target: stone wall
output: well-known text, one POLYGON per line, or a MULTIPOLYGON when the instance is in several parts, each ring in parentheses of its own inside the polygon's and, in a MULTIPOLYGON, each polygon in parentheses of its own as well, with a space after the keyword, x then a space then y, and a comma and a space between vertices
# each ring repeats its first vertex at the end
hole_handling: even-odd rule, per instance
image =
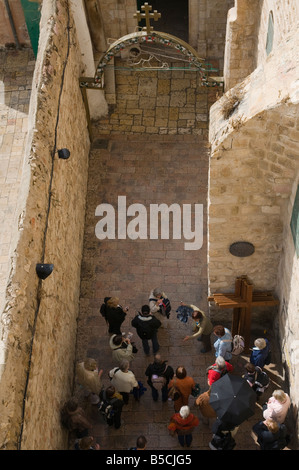
POLYGON ((274 20, 273 54, 293 29, 295 35, 298 24, 298 2, 294 0, 286 2, 277 2, 274 0, 265 0, 263 3, 258 0, 235 0, 235 6, 229 10, 226 34, 224 73, 225 90, 228 90, 245 79, 257 66, 264 62, 267 58, 266 48, 268 29, 269 15, 272 11, 274 20))
POLYGON ((197 49, 198 54, 205 59, 211 62, 212 65, 217 67, 221 76, 223 74, 224 60, 224 54, 226 30, 227 16, 229 10, 233 5, 234 0, 198 0, 200 1, 190 0, 190 32, 194 31, 193 36, 197 35, 197 42, 196 46, 192 43, 193 37, 190 38, 190 44, 197 49), (191 26, 193 22, 193 27, 191 26))
MULTIPOLYGON (((210 116, 210 134, 211 150, 209 184, 208 233, 208 249, 209 289, 211 293, 233 291, 235 278, 241 275, 247 275, 257 290, 272 290, 280 300, 280 307, 253 311, 253 318, 259 323, 268 321, 269 325, 277 327, 277 336, 280 340, 283 358, 290 381, 290 393, 292 397, 294 414, 298 419, 298 373, 296 367, 298 358, 298 264, 290 227, 290 220, 299 174, 298 146, 299 104, 298 82, 299 70, 297 49, 298 31, 293 30, 268 58, 255 69, 245 80, 223 95, 219 101, 212 106, 210 116), (237 241, 248 241, 254 245, 255 251, 251 256, 239 258, 232 255, 229 250, 230 245, 237 241)), ((224 312, 211 305, 212 318, 223 318, 224 312)), ((227 312, 228 318, 232 312, 227 312)))
POLYGON ((222 89, 202 87, 199 71, 179 70, 181 63, 169 63, 173 70, 154 70, 136 71, 126 69, 126 62, 117 58, 115 64, 118 69, 115 74, 117 103, 106 118, 101 119, 99 128, 101 133, 140 133, 163 134, 192 134, 202 136, 207 140, 208 130, 208 109, 215 101, 216 92, 222 89))
POLYGON ((290 395, 292 403, 292 413, 294 417, 294 422, 297 429, 297 435, 299 435, 298 428, 298 421, 299 397, 298 393, 299 387, 299 376, 298 372, 299 354, 299 332, 298 323, 299 301, 299 258, 296 252, 290 226, 295 197, 299 182, 299 171, 296 173, 290 199, 283 217, 283 250, 280 262, 277 279, 277 289, 278 295, 281 300, 279 311, 278 320, 276 324, 277 331, 277 335, 280 341, 282 356, 282 360, 285 366, 286 374, 290 387, 290 395))
POLYGON ((19 239, 17 249, 14 254, 7 294, 6 307, 2 317, 5 321, 6 351, 5 365, 1 380, 1 429, 0 444, 2 449, 54 449, 65 448, 67 435, 60 429, 59 408, 72 392, 76 334, 76 322, 78 311, 80 278, 89 146, 90 145, 85 111, 78 80, 80 75, 80 58, 73 19, 67 15, 70 11, 67 0, 43 1, 41 29, 42 33, 34 79, 30 107, 28 142, 22 181, 22 192, 19 203, 19 239), (42 281, 38 279, 35 269, 37 263, 50 263, 55 266, 51 276, 42 281), (57 150, 65 147, 70 150, 70 158, 66 160, 58 159, 57 150))

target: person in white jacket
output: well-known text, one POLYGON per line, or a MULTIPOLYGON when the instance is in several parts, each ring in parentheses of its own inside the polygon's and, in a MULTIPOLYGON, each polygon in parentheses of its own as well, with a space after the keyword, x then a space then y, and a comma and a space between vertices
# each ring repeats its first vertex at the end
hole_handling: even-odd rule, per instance
POLYGON ((284 423, 288 410, 290 406, 290 400, 289 395, 282 390, 275 390, 269 400, 268 400, 266 409, 264 409, 263 413, 263 417, 266 419, 270 418, 276 421, 277 423, 282 424, 284 423))
POLYGON ((119 367, 116 367, 109 371, 109 376, 111 379, 111 383, 119 393, 123 396, 124 404, 128 404, 129 400, 129 395, 133 388, 138 388, 139 386, 138 381, 137 381, 133 372, 129 370, 129 360, 122 360, 119 367))

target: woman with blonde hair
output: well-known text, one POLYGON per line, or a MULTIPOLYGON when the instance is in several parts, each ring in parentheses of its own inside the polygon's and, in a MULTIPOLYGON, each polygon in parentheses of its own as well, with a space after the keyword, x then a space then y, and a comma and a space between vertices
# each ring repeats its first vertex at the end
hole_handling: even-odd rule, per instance
POLYGON ((254 342, 254 346, 252 350, 250 358, 250 362, 256 366, 263 368, 265 364, 266 365, 270 363, 271 359, 270 345, 269 341, 265 338, 257 338, 254 342))
POLYGON ((282 390, 278 389, 280 390, 275 390, 266 405, 266 407, 263 412, 263 417, 266 419, 272 419, 280 424, 284 423, 288 410, 290 406, 290 400, 289 395, 282 390))
POLYGON ((285 448, 289 441, 289 437, 287 434, 286 428, 284 424, 280 424, 268 417, 265 421, 261 421, 255 424, 252 429, 257 437, 257 442, 260 446, 260 450, 281 450, 285 448))
POLYGON ((102 388, 102 384, 101 377, 103 372, 102 368, 99 372, 96 360, 92 358, 86 358, 85 360, 77 364, 76 373, 77 371, 77 379, 80 385, 84 388, 86 395, 90 400, 91 404, 97 404, 99 400, 99 394, 102 388))
POLYGON ((126 317, 126 313, 128 310, 128 306, 124 309, 119 303, 119 299, 115 297, 111 297, 106 304, 106 315, 105 317, 108 324, 109 328, 108 330, 110 334, 114 334, 118 335, 122 334, 120 328, 126 317))

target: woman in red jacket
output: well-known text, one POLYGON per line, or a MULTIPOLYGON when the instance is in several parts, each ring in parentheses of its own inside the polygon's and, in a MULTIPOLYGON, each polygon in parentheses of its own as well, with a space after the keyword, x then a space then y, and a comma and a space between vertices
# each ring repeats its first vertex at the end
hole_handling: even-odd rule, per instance
POLYGON ((183 448, 186 443, 186 447, 190 447, 193 438, 192 433, 193 429, 199 424, 199 419, 194 415, 190 411, 189 406, 184 406, 180 409, 179 413, 175 413, 171 418, 170 423, 168 429, 171 435, 177 434, 179 443, 183 448))

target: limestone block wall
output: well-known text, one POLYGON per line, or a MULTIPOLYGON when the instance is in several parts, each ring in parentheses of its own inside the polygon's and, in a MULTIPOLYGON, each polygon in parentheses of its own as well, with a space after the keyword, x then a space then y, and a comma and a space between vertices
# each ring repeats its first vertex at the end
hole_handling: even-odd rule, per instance
POLYGON ((41 36, 30 105, 28 140, 22 179, 22 188, 19 204, 19 236, 18 245, 13 257, 11 273, 7 290, 6 306, 2 316, 6 341, 6 357, 0 385, 1 410, 0 445, 2 449, 56 449, 65 448, 67 436, 60 426, 59 411, 62 404, 72 393, 76 334, 76 321, 78 312, 81 261, 84 221, 89 145, 89 138, 85 110, 78 82, 81 62, 75 28, 67 0, 44 0, 42 7, 41 36), (55 266, 51 276, 41 282, 36 275, 36 263, 50 263, 55 266), (68 148, 71 157, 67 160, 58 159, 57 149, 68 148))
POLYGON ((285 365, 290 386, 290 393, 292 404, 292 412, 295 419, 298 415, 299 403, 299 376, 298 372, 299 354, 299 329, 298 325, 299 309, 299 259, 296 253, 293 238, 291 234, 290 225, 295 197, 299 182, 299 171, 297 171, 292 190, 290 199, 283 217, 284 228, 283 237, 283 250, 278 271, 277 282, 277 291, 281 301, 277 325, 278 336, 280 340, 283 361, 285 365))
POLYGON ((101 119, 100 133, 127 133, 176 134, 194 134, 207 139, 208 133, 208 111, 211 104, 215 102, 216 93, 222 91, 216 87, 206 87, 202 85, 200 74, 194 71, 184 70, 176 70, 181 64, 169 62, 173 70, 163 70, 143 71, 126 70, 126 62, 117 57, 115 62, 117 68, 115 75, 117 102, 109 116, 101 119))
POLYGON ((229 10, 226 34, 224 66, 224 74, 225 90, 228 90, 245 79, 256 67, 267 60, 266 46, 268 30, 269 14, 273 12, 274 25, 273 46, 272 53, 276 52, 280 45, 292 32, 294 36, 298 30, 298 22, 299 14, 297 0, 284 1, 266 0, 262 2, 258 0, 235 0, 235 6, 229 10))
POLYGON ((117 39, 130 33, 134 32, 137 25, 137 20, 133 18, 137 10, 137 4, 136 0, 125 0, 121 1, 117 0, 97 0, 102 15, 104 26, 106 40, 111 39, 117 39))
POLYGON ((269 13, 273 13, 274 28, 273 41, 273 53, 275 53, 276 49, 280 46, 281 42, 285 40, 291 33, 291 31, 298 31, 299 9, 299 5, 297 0, 284 0, 278 2, 274 0, 264 0, 262 7, 258 37, 257 63, 258 65, 267 59, 266 46, 268 29, 269 13))
MULTIPOLYGON (((291 34, 286 41, 281 43, 273 54, 239 85, 230 90, 210 109, 210 133, 211 151, 209 185, 208 224, 208 271, 209 289, 211 293, 233 291, 235 278, 243 274, 248 276, 257 290, 273 290, 280 301, 279 308, 253 312, 253 316, 259 323, 268 320, 276 327, 286 371, 288 375, 294 416, 298 419, 298 304, 298 262, 290 227, 290 220, 299 178, 299 105, 297 40, 298 36, 291 34), (234 257, 229 251, 230 244, 236 241, 249 241, 255 246, 255 253, 248 257, 234 257)), ((215 319, 220 314, 223 321, 225 313, 211 305, 211 313, 215 319)), ((227 313, 229 320, 231 311, 227 313)))
POLYGON ((273 56, 267 67, 259 67, 242 84, 224 95, 219 101, 212 106, 210 116, 210 132, 211 152, 209 186, 209 279, 211 292, 222 290, 227 292, 234 288, 235 277, 244 274, 248 275, 258 289, 276 289, 277 271, 282 251, 283 235, 283 218, 291 193, 298 165, 298 145, 297 116, 298 91, 296 84, 298 73, 298 61, 296 53, 296 38, 281 46, 281 53, 273 56), (249 241, 255 246, 255 252, 251 257, 239 258, 230 254, 229 248, 232 243, 239 241, 249 241), (287 65, 288 73, 284 73, 285 68, 282 64, 287 65))
POLYGON ((229 89, 241 81, 254 70, 257 64, 257 51, 258 35, 261 11, 262 3, 258 0, 235 0, 235 6, 228 11, 228 19, 226 27, 225 50, 224 57, 224 76, 225 90, 229 89))
POLYGON ((234 5, 234 0, 190 0, 190 11, 189 15, 190 27, 190 44, 197 49, 198 54, 202 57, 211 61, 212 65, 217 67, 221 76, 223 74, 224 60, 224 51, 226 31, 227 16, 229 9, 234 5), (193 42, 196 36, 197 40, 196 47, 193 42))

